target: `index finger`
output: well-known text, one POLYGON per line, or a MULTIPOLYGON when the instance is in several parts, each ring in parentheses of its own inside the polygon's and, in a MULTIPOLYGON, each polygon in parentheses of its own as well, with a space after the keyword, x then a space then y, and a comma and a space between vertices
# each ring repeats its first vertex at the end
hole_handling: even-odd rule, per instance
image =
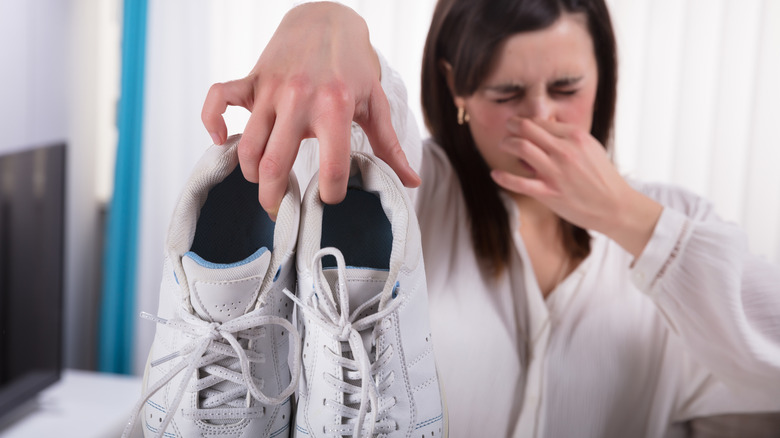
POLYGON ((577 128, 570 124, 556 121, 552 120, 536 119, 532 119, 533 123, 534 123, 541 127, 548 132, 553 135, 560 138, 568 138, 577 128))
POLYGON ((563 133, 560 128, 547 123, 543 126, 539 120, 534 120, 527 118, 513 118, 507 123, 508 129, 511 134, 530 141, 536 145, 547 153, 552 153, 560 150, 560 141, 567 137, 558 135, 563 133), (554 133, 547 129, 547 126, 551 127, 554 133))
POLYGON ((216 83, 211 86, 208 92, 202 109, 201 116, 202 122, 212 138, 215 144, 222 144, 227 138, 227 128, 222 115, 226 110, 228 106, 241 106, 251 111, 254 99, 254 88, 250 76, 242 79, 221 83, 216 83))

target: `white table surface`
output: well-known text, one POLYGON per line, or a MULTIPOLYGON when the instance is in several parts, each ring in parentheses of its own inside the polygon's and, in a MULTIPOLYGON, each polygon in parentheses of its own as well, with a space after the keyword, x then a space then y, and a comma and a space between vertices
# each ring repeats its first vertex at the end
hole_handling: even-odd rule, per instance
MULTIPOLYGON (((134 406, 141 394, 141 378, 85 371, 64 370, 60 381, 40 393, 36 402, 27 407, 21 416, 8 424, 4 422, 0 429, 0 438, 31 438, 36 437, 77 438, 119 438, 134 406)), ((134 437, 142 437, 141 426, 137 424, 134 437)))

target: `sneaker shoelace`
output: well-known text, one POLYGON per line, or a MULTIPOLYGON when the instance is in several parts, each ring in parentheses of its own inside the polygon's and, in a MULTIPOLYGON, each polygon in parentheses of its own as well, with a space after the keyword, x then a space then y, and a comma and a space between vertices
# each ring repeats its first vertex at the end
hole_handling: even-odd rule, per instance
POLYGON ((162 437, 186 391, 192 376, 197 370, 202 370, 206 376, 197 380, 192 390, 202 392, 201 408, 188 412, 188 416, 198 419, 255 418, 262 416, 264 408, 239 407, 245 405, 248 392, 263 405, 278 405, 283 403, 295 392, 300 372, 300 362, 301 342, 294 326, 284 318, 262 314, 259 308, 224 323, 206 321, 181 309, 177 318, 167 320, 143 312, 141 316, 181 332, 193 339, 180 350, 150 363, 151 367, 158 366, 177 357, 183 358, 157 382, 149 387, 133 408, 133 413, 126 426, 122 436, 129 437, 146 402, 180 373, 184 373, 174 398, 156 432, 156 437, 162 437), (266 396, 261 390, 263 382, 251 375, 251 363, 265 363, 265 356, 248 349, 251 342, 264 336, 266 325, 278 325, 288 331, 293 353, 290 384, 276 397, 266 396), (232 388, 226 391, 210 389, 225 381, 233 382, 232 388), (232 406, 229 408, 215 408, 223 405, 232 406))
POLYGON ((329 431, 344 436, 351 434, 353 438, 370 437, 377 433, 388 433, 396 429, 396 423, 382 418, 384 413, 395 404, 395 398, 379 398, 381 394, 393 383, 394 373, 380 373, 389 362, 393 354, 392 346, 387 346, 372 363, 361 336, 360 331, 372 329, 372 346, 377 336, 383 333, 381 324, 376 324, 390 314, 401 304, 401 300, 393 300, 387 307, 358 319, 367 309, 378 304, 381 294, 375 296, 350 313, 348 291, 346 285, 346 265, 342 253, 334 248, 323 248, 315 254, 311 270, 314 282, 314 293, 308 302, 304 302, 287 289, 283 290, 310 319, 342 344, 341 355, 326 348, 326 356, 344 370, 342 377, 327 374, 323 377, 332 387, 343 394, 343 403, 332 400, 324 400, 324 404, 333 409, 342 417, 347 419, 347 423, 333 425, 329 431), (324 277, 321 261, 324 256, 334 256, 337 263, 336 295, 324 277), (374 375, 384 375, 381 381, 374 382, 374 375), (334 295, 338 296, 338 307, 335 301, 334 295))

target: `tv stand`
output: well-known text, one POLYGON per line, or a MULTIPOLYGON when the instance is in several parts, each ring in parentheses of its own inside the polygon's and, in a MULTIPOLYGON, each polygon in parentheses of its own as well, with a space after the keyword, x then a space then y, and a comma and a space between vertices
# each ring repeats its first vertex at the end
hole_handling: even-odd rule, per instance
MULTIPOLYGON (((137 377, 75 370, 64 370, 60 381, 40 393, 32 403, 22 406, 0 421, 0 438, 55 437, 103 438, 120 436, 135 404, 141 394, 141 378, 137 377)), ((140 423, 136 428, 134 438, 142 436, 140 423)))

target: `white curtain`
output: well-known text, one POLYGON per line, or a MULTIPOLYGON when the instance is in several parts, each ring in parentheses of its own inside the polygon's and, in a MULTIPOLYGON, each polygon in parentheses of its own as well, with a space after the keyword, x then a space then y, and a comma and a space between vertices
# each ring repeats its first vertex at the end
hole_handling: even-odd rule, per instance
POLYGON ((780 2, 773 0, 611 0, 611 5, 619 44, 621 65, 616 126, 617 161, 621 170, 642 179, 678 184, 712 200, 722 217, 740 223, 747 229, 752 250, 777 262, 780 258, 780 162, 780 139, 774 132, 780 117, 780 2))
MULTIPOLYGON (((774 129, 780 118, 780 2, 771 0, 608 0, 615 24, 621 61, 616 135, 616 161, 622 172, 635 178, 679 184, 712 200, 722 216, 745 226, 753 251, 780 263, 780 168, 780 143, 774 129)), ((143 181, 139 251, 138 308, 149 312, 156 311, 166 231, 174 204, 191 168, 211 140, 200 122, 200 108, 211 83, 243 77, 252 67, 287 9, 300 2, 243 0, 150 0, 149 12, 143 181)), ((419 77, 422 49, 435 0, 357 1, 344 1, 367 20, 373 43, 405 79, 411 105, 422 127, 419 105, 419 77)), ((138 322, 135 370, 141 374, 154 330, 152 323, 138 322)), ((231 109, 226 115, 230 133, 240 132, 249 115, 244 109, 231 109)))

